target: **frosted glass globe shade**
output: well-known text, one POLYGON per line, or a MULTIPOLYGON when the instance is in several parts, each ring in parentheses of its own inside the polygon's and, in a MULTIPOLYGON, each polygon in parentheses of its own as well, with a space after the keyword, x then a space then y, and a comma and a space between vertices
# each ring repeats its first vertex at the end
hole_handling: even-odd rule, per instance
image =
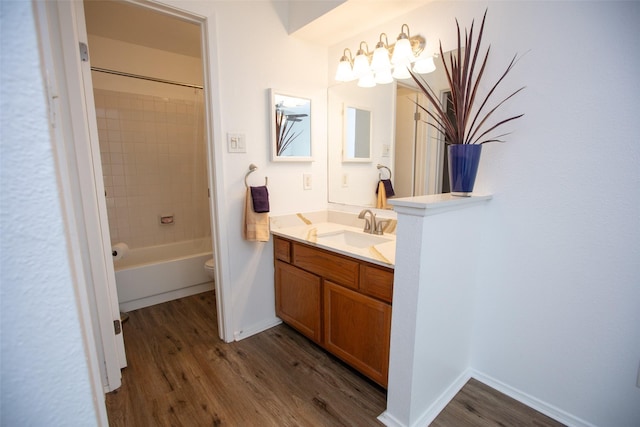
POLYGON ((401 63, 410 62, 415 59, 412 50, 410 41, 406 38, 402 38, 397 41, 395 45, 391 61, 392 64, 397 65, 401 63))
POLYGON ((360 78, 357 85, 360 87, 364 87, 367 88, 376 86, 376 83, 373 72, 369 71, 361 77, 360 78))
POLYGON ((350 81, 354 79, 353 73, 350 62, 347 60, 340 62, 336 71, 335 80, 337 81, 346 82, 350 81))
POLYGON ((393 82, 393 78, 390 70, 381 70, 375 72, 375 82, 378 84, 386 84, 391 83, 393 82))
POLYGON ((411 76, 409 72, 409 66, 410 66, 409 62, 405 62, 405 63, 396 64, 392 75, 394 79, 409 79, 411 76))
POLYGON ((390 72, 391 68, 391 62, 390 64, 389 54, 388 50, 384 47, 380 47, 375 49, 372 59, 371 64, 371 69, 375 72, 383 70, 390 72))
POLYGON ((355 57, 354 61, 353 72, 355 78, 359 78, 366 74, 370 70, 368 58, 365 54, 360 54, 355 57))
POLYGON ((433 57, 428 57, 424 58, 419 58, 415 63, 413 67, 413 71, 417 73, 422 74, 430 73, 436 70, 436 67, 434 63, 433 57))

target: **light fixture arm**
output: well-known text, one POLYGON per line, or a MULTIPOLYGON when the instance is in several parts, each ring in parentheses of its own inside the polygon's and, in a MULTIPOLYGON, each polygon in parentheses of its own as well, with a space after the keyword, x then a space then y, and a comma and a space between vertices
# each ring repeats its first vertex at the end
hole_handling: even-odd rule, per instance
POLYGON ((368 45, 366 41, 361 41, 359 47, 358 52, 357 50, 356 56, 360 55, 364 55, 368 57, 372 55, 371 54, 369 51, 368 45), (365 49, 362 48, 363 43, 365 45, 365 49))
POLYGON ((353 58, 351 50, 349 48, 345 48, 343 52, 343 56, 341 57, 340 62, 347 61, 352 65, 353 63, 353 58), (348 52, 348 57, 347 55, 348 52))
POLYGON ((379 48, 384 48, 389 49, 389 45, 388 40, 386 33, 381 33, 379 37, 379 41, 376 45, 376 49, 379 48), (383 36, 384 36, 385 41, 382 40, 383 36))
POLYGON ((406 39, 411 39, 410 34, 410 32, 408 24, 403 24, 401 27, 401 32, 398 36, 397 40, 406 39), (404 31, 404 30, 405 26, 407 30, 406 35, 404 31))

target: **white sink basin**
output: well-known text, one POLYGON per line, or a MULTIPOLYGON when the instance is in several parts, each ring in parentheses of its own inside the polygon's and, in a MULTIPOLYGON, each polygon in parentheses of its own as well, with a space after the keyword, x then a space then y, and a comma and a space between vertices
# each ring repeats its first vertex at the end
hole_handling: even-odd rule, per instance
POLYGON ((317 243, 322 244, 327 244, 333 246, 337 245, 340 246, 348 246, 358 248, 367 248, 367 247, 391 241, 392 240, 382 236, 347 230, 339 230, 341 231, 330 232, 317 235, 317 243))

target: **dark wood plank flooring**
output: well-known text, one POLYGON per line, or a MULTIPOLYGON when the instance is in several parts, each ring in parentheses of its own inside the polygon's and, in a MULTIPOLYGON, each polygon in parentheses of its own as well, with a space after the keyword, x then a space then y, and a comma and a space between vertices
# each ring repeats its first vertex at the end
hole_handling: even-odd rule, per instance
POLYGON ((497 426, 510 427, 560 427, 564 425, 507 396, 472 378, 465 385, 432 423, 430 427, 493 427, 497 426))
MULTIPOLYGON (((376 418, 386 408, 386 394, 384 390, 361 376, 285 325, 280 325, 241 341, 227 344, 220 340, 217 333, 215 298, 213 291, 130 312, 123 329, 129 366, 123 370, 122 387, 106 396, 109 424, 115 426, 382 426, 376 418)), ((556 422, 472 379, 434 421, 433 426, 560 426, 556 422)))

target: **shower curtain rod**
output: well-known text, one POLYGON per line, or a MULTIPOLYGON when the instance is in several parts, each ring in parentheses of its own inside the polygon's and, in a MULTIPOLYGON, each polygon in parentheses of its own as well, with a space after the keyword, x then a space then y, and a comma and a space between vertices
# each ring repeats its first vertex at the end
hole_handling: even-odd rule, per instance
POLYGON ((199 89, 203 89, 203 86, 186 83, 179 82, 156 78, 134 74, 113 70, 91 66, 91 70, 93 71, 128 77, 163 83, 181 86, 186 87, 199 89))

